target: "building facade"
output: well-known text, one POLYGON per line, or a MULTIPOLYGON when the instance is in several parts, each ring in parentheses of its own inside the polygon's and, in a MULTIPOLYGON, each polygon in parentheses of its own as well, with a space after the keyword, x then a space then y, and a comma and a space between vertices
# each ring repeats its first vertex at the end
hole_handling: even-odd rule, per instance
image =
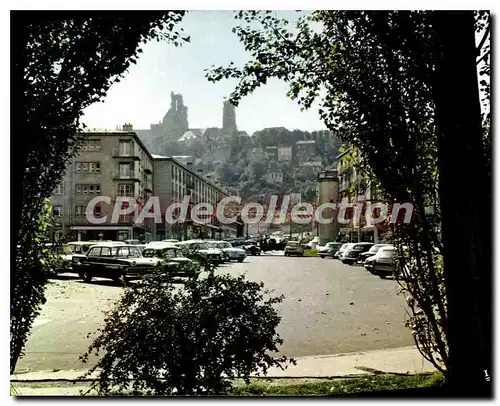
MULTIPOLYGON (((359 161, 359 152, 354 148, 350 147, 336 157, 338 164, 337 169, 339 180, 339 196, 340 200, 346 198, 349 203, 360 203, 377 202, 380 198, 380 194, 375 185, 374 180, 362 175, 357 168, 359 161)), ((359 222, 351 218, 348 224, 342 225, 340 231, 349 241, 363 241, 378 242, 383 230, 383 225, 370 225, 366 224, 364 210, 359 222)), ((352 215, 352 211, 350 211, 348 217, 352 215)))
POLYGON ((146 240, 152 240, 152 225, 147 223, 136 224, 132 215, 121 216, 117 224, 111 224, 112 207, 117 197, 122 196, 133 198, 139 202, 145 201, 153 191, 153 160, 151 155, 128 125, 125 125, 123 131, 97 132, 89 132, 78 155, 71 160, 62 181, 57 187, 52 197, 53 214, 57 217, 59 226, 56 234, 60 237, 64 236, 74 240, 111 239, 122 240, 129 238, 140 238, 146 240), (86 217, 86 209, 89 202, 97 196, 107 196, 111 198, 111 204, 99 203, 94 207, 94 216, 102 222, 98 225, 89 223, 86 217))
POLYGON ((188 216, 184 224, 171 225, 164 223, 166 204, 182 201, 185 195, 189 196, 191 206, 202 202, 215 204, 228 195, 223 189, 211 183, 195 171, 191 162, 184 164, 174 159, 151 154, 133 131, 131 125, 125 125, 122 131, 89 132, 85 134, 85 141, 77 156, 70 161, 63 179, 53 193, 51 200, 54 215, 58 219, 54 237, 72 240, 115 240, 138 239, 145 242, 167 238, 175 238, 184 239, 192 237, 219 238, 236 236, 236 225, 219 225, 214 215, 207 225, 193 223, 188 216), (151 196, 157 196, 161 202, 162 224, 156 224, 154 218, 146 218, 139 223, 136 221, 141 209, 151 196), (112 214, 118 197, 126 197, 134 199, 139 209, 131 214, 119 216, 118 223, 112 222, 112 214), (88 221, 86 213, 89 202, 98 195, 104 198, 94 206, 93 213, 99 224, 93 224, 88 221), (105 202, 104 197, 110 197, 110 203, 105 202))
MULTIPOLYGON (((339 203, 339 179, 336 170, 326 170, 319 173, 317 179, 317 205, 319 206, 326 203, 339 203)), ((332 219, 330 223, 326 224, 317 223, 316 227, 319 240, 319 245, 324 246, 326 243, 336 241, 339 234, 338 211, 326 209, 322 212, 325 219, 332 219)))
MULTIPOLYGON (((210 182, 193 169, 193 165, 184 165, 172 158, 155 156, 154 163, 154 173, 156 173, 153 191, 160 201, 161 211, 163 215, 169 205, 182 202, 188 195, 189 207, 186 220, 175 224, 155 224, 155 236, 157 240, 172 238, 182 240, 194 238, 210 238, 214 239, 236 237, 237 229, 237 223, 229 225, 220 224, 214 213, 207 222, 197 222, 192 219, 190 213, 191 208, 200 203, 207 203, 216 209, 217 205, 223 198, 228 197, 228 193, 220 187, 210 182)), ((181 214, 180 210, 174 211, 174 217, 181 214)))

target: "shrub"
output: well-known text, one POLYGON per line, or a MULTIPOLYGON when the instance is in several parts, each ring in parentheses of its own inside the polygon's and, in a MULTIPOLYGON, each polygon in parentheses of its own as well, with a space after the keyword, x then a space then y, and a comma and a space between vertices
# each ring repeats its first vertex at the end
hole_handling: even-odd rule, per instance
POLYGON ((306 249, 305 251, 304 249, 304 256, 309 257, 318 256, 319 250, 306 249))
POLYGON ((263 297, 271 292, 263 290, 263 284, 245 280, 244 276, 216 275, 211 271, 206 278, 186 281, 183 289, 176 288, 160 275, 146 279, 136 286, 126 289, 120 302, 106 315, 104 327, 97 332, 97 336, 81 359, 86 362, 91 353, 105 352, 97 364, 87 372, 86 377, 98 370, 97 376, 90 387, 102 395, 131 390, 133 394, 166 395, 177 395, 218 394, 227 393, 232 387, 230 379, 241 376, 247 383, 252 372, 266 373, 270 366, 285 368, 288 362, 295 362, 284 357, 273 357, 282 340, 276 332, 280 319, 273 305, 282 301, 283 297, 263 297))

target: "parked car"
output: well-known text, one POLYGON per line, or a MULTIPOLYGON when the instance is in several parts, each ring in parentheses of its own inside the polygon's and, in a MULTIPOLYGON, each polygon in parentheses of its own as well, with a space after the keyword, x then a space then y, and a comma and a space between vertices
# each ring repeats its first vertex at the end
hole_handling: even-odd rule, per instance
POLYGON ((177 243, 180 241, 176 239, 165 239, 160 242, 177 243))
POLYGON ((284 251, 284 255, 287 256, 295 255, 298 256, 303 256, 304 254, 304 248, 299 242, 295 241, 289 241, 286 246, 284 251))
POLYGON ((335 254, 340 248, 343 244, 339 242, 328 242, 324 247, 319 250, 319 255, 322 259, 326 257, 329 257, 333 258, 335 254))
POLYGON ((216 244, 217 248, 221 249, 224 253, 226 253, 230 261, 231 260, 235 260, 239 262, 243 262, 247 255, 246 251, 244 249, 240 248, 233 247, 230 242, 226 241, 215 241, 214 243, 216 244))
MULTIPOLYGON (((91 246, 85 255, 76 255, 72 257, 73 265, 73 269, 84 281, 89 282, 95 277, 103 277, 118 281, 123 278, 125 282, 131 279, 139 278, 156 270, 162 265, 166 265, 163 261, 156 258, 144 258, 141 254, 138 248, 124 244, 122 245, 110 243, 102 243, 91 246)), ((174 267, 178 264, 169 264, 174 267)))
POLYGON ((358 262, 365 264, 366 259, 372 256, 376 255, 376 254, 381 247, 391 245, 389 244, 383 244, 379 243, 381 244, 374 244, 368 251, 359 253, 358 262))
POLYGON ((354 264, 358 261, 360 253, 368 251, 374 244, 375 243, 365 242, 359 242, 361 243, 357 243, 351 248, 346 250, 345 254, 342 257, 342 263, 352 265, 354 264))
POLYGON ((376 275, 383 279, 389 275, 394 275, 396 271, 395 262, 395 247, 391 245, 392 246, 385 246, 380 248, 377 253, 373 259, 371 272, 376 275))
POLYGON ((343 258, 346 254, 349 249, 353 248, 355 244, 353 243, 346 243, 340 247, 339 251, 335 254, 334 258, 336 258, 340 260, 344 259, 343 258))
POLYGON ((257 242, 253 240, 246 240, 243 246, 242 247, 247 253, 249 255, 261 255, 261 250, 259 246, 258 248, 257 242))
POLYGON ((347 247, 348 244, 347 243, 343 243, 340 247, 337 252, 336 251, 332 258, 335 259, 339 259, 340 256, 344 251, 347 247))
POLYGON ((133 245, 133 246, 139 249, 142 255, 143 250, 146 248, 147 244, 137 244, 133 245))
POLYGON ((223 254, 221 250, 216 248, 211 248, 206 241, 202 240, 189 240, 175 244, 180 248, 182 253, 187 257, 191 259, 199 255, 215 264, 220 264, 224 262, 224 258, 223 254))
POLYGON ((200 272, 200 267, 197 262, 183 256, 179 247, 171 243, 163 242, 160 244, 157 243, 153 244, 148 244, 142 253, 143 257, 148 258, 154 258, 165 261, 168 263, 174 262, 180 265, 177 267, 167 267, 167 270, 170 272, 171 276, 184 276, 197 278, 200 272))
POLYGON ((141 241, 137 239, 128 239, 124 241, 126 243, 124 244, 133 245, 140 245, 141 243, 141 241))

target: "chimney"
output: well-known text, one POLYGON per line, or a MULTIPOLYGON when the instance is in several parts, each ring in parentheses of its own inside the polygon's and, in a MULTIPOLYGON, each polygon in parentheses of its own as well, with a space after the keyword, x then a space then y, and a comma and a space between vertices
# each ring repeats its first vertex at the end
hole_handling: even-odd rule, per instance
POLYGON ((126 123, 122 126, 122 130, 127 132, 131 132, 133 131, 133 127, 132 124, 128 123, 126 123))
POLYGON ((191 169, 191 170, 195 169, 193 167, 193 162, 190 161, 186 163, 187 168, 191 169))

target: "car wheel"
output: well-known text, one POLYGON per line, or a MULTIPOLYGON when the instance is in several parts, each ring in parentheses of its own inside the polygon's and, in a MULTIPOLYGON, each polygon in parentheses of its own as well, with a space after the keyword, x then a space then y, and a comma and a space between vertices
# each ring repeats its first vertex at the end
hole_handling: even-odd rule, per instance
POLYGON ((87 271, 82 271, 79 275, 83 280, 85 282, 91 282, 92 278, 92 275, 87 271))
POLYGON ((322 259, 326 258, 322 255, 320 255, 320 258, 322 259))
POLYGON ((382 273, 379 273, 378 275, 381 279, 385 279, 387 275, 382 273))
POLYGON ((238 263, 239 261, 240 263, 244 261, 244 259, 238 259, 238 263))

